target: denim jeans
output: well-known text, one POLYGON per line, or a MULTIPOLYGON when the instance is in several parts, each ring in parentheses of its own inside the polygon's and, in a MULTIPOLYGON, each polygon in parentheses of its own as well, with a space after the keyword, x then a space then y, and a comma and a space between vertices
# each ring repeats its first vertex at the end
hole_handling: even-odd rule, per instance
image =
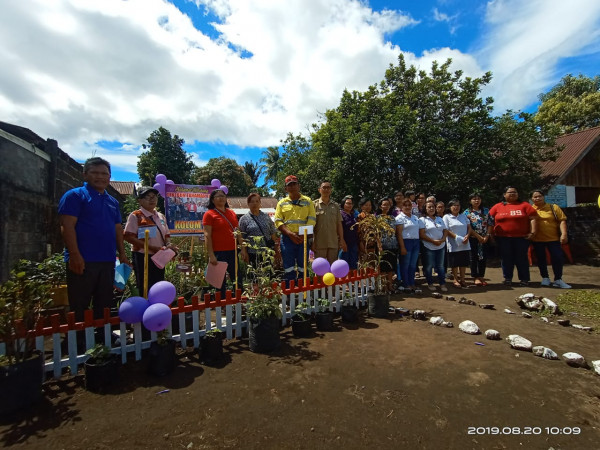
POLYGON ((546 255, 546 248, 549 251, 555 280, 562 279, 564 261, 562 247, 559 241, 552 241, 548 242, 532 242, 536 254, 537 264, 542 278, 549 278, 546 255))
POLYGON ((500 254, 503 274, 505 280, 512 280, 515 265, 516 266, 519 280, 528 282, 530 279, 528 259, 527 253, 530 241, 522 237, 497 237, 496 239, 500 254))
POLYGON ((439 285, 445 285, 445 275, 444 262, 446 249, 445 247, 437 250, 431 250, 424 246, 422 257, 423 255, 423 260, 424 274, 429 285, 433 284, 434 280, 431 270, 435 268, 438 278, 439 285))
POLYGON ((470 252, 470 262, 471 276, 475 278, 481 278, 485 276, 487 256, 487 248, 486 244, 482 244, 475 238, 470 238, 469 240, 471 249, 470 252), (479 257, 479 253, 480 245, 483 258, 481 260, 479 257))
POLYGON ((340 251, 340 258, 348 263, 350 270, 356 270, 358 266, 358 243, 353 245, 349 245, 346 252, 340 251))
POLYGON ((285 272, 284 279, 286 280, 286 284, 289 288, 289 282, 293 280, 296 281, 304 277, 304 243, 297 244, 293 243, 289 237, 283 235, 280 243, 283 266, 285 272))
POLYGON ((406 287, 415 285, 415 276, 417 261, 420 249, 420 239, 405 239, 404 243, 407 253, 406 255, 401 255, 400 260, 400 264, 402 276, 403 286, 406 287))
MULTIPOLYGON (((213 251, 218 261, 227 262, 228 265, 227 270, 228 275, 229 273, 230 280, 234 287, 232 289, 232 296, 236 296, 234 291, 235 287, 235 250, 229 251, 213 251)), ((238 263, 238 289, 243 289, 243 277, 238 263)), ((224 300, 226 291, 226 277, 224 277, 223 283, 220 290, 221 294, 221 298, 224 300)))

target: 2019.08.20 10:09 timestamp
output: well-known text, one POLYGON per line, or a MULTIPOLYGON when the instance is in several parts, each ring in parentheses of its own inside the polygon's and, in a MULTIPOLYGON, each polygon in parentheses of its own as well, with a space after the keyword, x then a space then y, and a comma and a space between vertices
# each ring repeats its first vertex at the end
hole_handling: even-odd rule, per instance
POLYGON ((527 427, 529 426, 521 427, 506 427, 468 427, 468 434, 471 435, 543 435, 541 434, 550 435, 577 435, 581 434, 581 427, 527 427))

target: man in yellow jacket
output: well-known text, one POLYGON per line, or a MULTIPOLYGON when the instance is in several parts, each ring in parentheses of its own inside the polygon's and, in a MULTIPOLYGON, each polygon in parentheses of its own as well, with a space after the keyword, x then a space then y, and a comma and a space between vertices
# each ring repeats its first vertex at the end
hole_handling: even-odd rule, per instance
POLYGON ((285 188, 288 196, 280 200, 277 205, 275 215, 275 225, 280 231, 282 235, 281 244, 281 252, 285 274, 285 279, 288 285, 291 280, 297 280, 304 277, 304 242, 303 235, 299 235, 299 227, 305 226, 315 225, 316 221, 314 204, 310 198, 301 194, 297 176, 290 175, 285 178, 285 188))

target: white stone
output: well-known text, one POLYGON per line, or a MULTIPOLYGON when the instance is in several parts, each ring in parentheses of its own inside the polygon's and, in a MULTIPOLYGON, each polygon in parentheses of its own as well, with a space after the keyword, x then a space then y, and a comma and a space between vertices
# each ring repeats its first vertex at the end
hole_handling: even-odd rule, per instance
POLYGON ((549 319, 546 317, 541 317, 541 319, 540 320, 546 323, 549 323, 549 319))
POLYGON ((487 339, 492 340, 499 340, 501 339, 499 331, 493 329, 489 329, 485 331, 485 335, 487 339))
POLYGON ((527 339, 519 335, 509 335, 506 339, 511 346, 511 347, 519 350, 530 351, 532 350, 532 342, 527 339))
POLYGON ((536 296, 532 293, 527 293, 517 297, 520 299, 528 300, 533 298, 536 296))
POLYGON ((542 358, 553 360, 558 360, 559 358, 557 354, 551 349, 543 346, 535 346, 532 350, 535 356, 544 357, 542 358))
POLYGON ((542 302, 545 306, 547 308, 551 311, 552 314, 557 314, 559 310, 558 309, 558 305, 554 302, 551 300, 547 298, 542 298, 541 300, 542 302))
POLYGON ((572 366, 580 367, 584 367, 586 364, 585 360, 583 356, 577 353, 573 352, 568 352, 562 355, 563 359, 565 359, 566 363, 572 366))
POLYGON ((584 331, 592 331, 593 329, 592 327, 580 325, 578 324, 571 324, 571 327, 584 331))
POLYGON ((465 320, 459 324, 459 329, 465 333, 474 335, 476 334, 480 334, 480 330, 478 326, 473 322, 469 320, 465 320))
POLYGON ((593 369, 594 370, 596 374, 600 375, 600 360, 596 360, 591 362, 593 369))
POLYGON ((442 325, 444 323, 444 319, 441 317, 437 316, 435 317, 431 317, 429 323, 430 321, 430 324, 438 326, 442 325))
POLYGON ((505 308, 504 311, 504 313, 509 314, 515 314, 514 312, 507 308, 505 308))
POLYGON ((532 315, 526 312, 522 312, 522 316, 525 318, 530 318, 528 319, 532 318, 532 315))

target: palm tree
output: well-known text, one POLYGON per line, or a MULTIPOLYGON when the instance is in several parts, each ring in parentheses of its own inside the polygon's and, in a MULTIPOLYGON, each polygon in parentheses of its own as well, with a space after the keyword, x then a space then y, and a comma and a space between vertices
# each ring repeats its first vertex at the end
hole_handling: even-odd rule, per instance
POLYGON ((258 164, 259 163, 254 163, 250 161, 246 161, 243 166, 244 171, 250 178, 253 184, 258 187, 258 181, 263 171, 263 167, 258 164))
POLYGON ((277 181, 277 176, 280 169, 280 160, 279 147, 271 146, 266 149, 263 153, 263 157, 259 160, 264 164, 263 168, 265 173, 265 178, 274 182, 275 184, 277 181))

